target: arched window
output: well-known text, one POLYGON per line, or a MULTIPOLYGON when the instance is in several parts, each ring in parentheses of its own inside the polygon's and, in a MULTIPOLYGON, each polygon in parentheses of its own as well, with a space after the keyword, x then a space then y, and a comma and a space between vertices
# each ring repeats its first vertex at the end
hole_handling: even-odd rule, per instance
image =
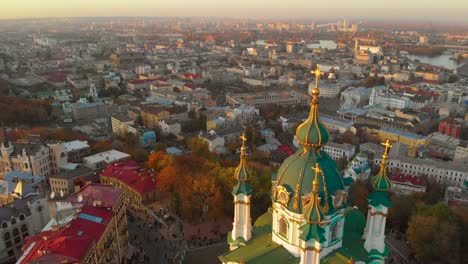
POLYGON ((11 220, 11 224, 14 225, 16 224, 16 219, 12 218, 11 220))
POLYGON ((28 230, 26 223, 25 225, 24 223, 21 227, 21 231, 23 232, 27 232, 28 230))
POLYGON ((8 226, 9 225, 5 222, 2 222, 2 228, 7 228, 8 226))
POLYGON ((23 214, 22 213, 19 217, 20 220, 23 221, 25 220, 25 215, 23 214))
POLYGON ((19 233, 19 232, 18 228, 14 228, 13 231, 13 236, 17 236, 19 233))
POLYGON ((334 241, 334 240, 338 239, 339 226, 339 222, 337 222, 332 226, 331 231, 331 237, 330 241, 334 241))
POLYGON ((278 231, 279 229, 279 234, 284 237, 287 238, 288 232, 288 224, 285 218, 283 217, 281 217, 278 222, 278 227, 279 225, 278 231))
POLYGON ((5 232, 3 236, 5 241, 9 240, 10 238, 10 233, 9 232, 5 232))

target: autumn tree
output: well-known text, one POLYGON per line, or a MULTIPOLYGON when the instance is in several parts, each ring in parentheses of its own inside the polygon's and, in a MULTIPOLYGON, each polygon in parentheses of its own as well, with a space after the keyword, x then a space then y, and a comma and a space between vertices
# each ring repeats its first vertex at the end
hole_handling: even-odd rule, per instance
POLYGON ((348 200, 350 205, 353 206, 357 206, 362 213, 366 215, 368 206, 368 199, 369 191, 367 185, 367 183, 361 180, 356 180, 358 181, 353 182, 349 189, 348 200))
POLYGON ((149 155, 145 164, 146 167, 149 168, 153 169, 155 172, 159 172, 163 169, 173 164, 173 156, 172 156, 168 154, 163 151, 154 151, 149 155))
POLYGON ((408 225, 407 233, 408 239, 417 259, 423 263, 462 263, 460 257, 460 250, 462 237, 460 235, 460 226, 455 215, 447 206, 441 203, 433 205, 426 205, 419 203, 408 225))

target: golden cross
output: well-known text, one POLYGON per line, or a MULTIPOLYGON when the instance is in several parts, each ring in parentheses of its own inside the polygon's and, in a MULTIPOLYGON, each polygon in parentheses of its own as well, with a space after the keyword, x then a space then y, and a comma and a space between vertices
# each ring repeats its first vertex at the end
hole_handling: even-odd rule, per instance
POLYGON ((320 79, 321 75, 325 74, 324 73, 320 71, 320 64, 317 64, 316 70, 315 71, 311 71, 311 73, 315 75, 315 79, 316 83, 315 82, 315 87, 318 87, 318 80, 320 79))
POLYGON ((317 176, 318 174, 323 172, 320 168, 318 163, 316 163, 315 167, 312 167, 312 170, 315 171, 315 176, 312 187, 312 190, 315 194, 318 190, 318 183, 317 176))
POLYGON ((315 167, 312 167, 312 170, 315 171, 316 175, 323 172, 320 168, 318 163, 316 163, 315 167))
POLYGON ((389 151, 392 146, 392 145, 388 139, 383 143, 380 143, 385 147, 385 151, 384 154, 387 155, 388 155, 389 151))
POLYGON ((242 141, 242 146, 245 147, 245 143, 247 140, 247 139, 245 135, 245 131, 240 137, 240 138, 242 141))

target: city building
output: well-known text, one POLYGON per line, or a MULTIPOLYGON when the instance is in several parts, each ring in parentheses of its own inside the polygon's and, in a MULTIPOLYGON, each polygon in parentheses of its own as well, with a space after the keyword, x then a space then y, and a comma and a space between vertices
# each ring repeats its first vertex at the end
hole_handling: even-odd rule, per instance
POLYGON ((160 106, 146 105, 141 108, 141 115, 143 122, 146 127, 153 128, 157 128, 160 120, 164 120, 169 121, 169 120, 181 122, 188 120, 188 110, 186 106, 172 105, 168 107, 160 106))
POLYGON ((343 178, 351 178, 355 181, 359 179, 362 180, 367 180, 369 177, 371 172, 371 168, 369 163, 368 160, 368 156, 361 150, 351 161, 343 172, 343 178))
POLYGON ((328 155, 334 160, 338 160, 344 158, 347 160, 349 160, 354 156, 355 152, 355 146, 346 143, 342 144, 334 142, 328 142, 327 144, 323 146, 323 151, 327 152, 328 155))
POLYGON ((441 121, 440 122, 438 128, 438 132, 455 138, 460 138, 463 126, 463 121, 460 119, 449 118, 441 121))
POLYGON ((40 232, 49 220, 49 209, 47 199, 44 195, 44 183, 45 177, 41 176, 34 176, 30 173, 25 173, 17 171, 13 171, 5 174, 4 179, 0 181, 0 196, 2 204, 0 208, 0 263, 14 263, 22 253, 21 248, 25 242, 26 237, 40 232))
POLYGON ((426 191, 427 183, 420 177, 410 175, 400 174, 394 174, 391 178, 391 190, 396 193, 401 194, 408 195, 415 192, 420 192, 425 193, 426 191))
MULTIPOLYGON (((317 82, 312 92, 311 115, 297 128, 296 137, 301 146, 297 152, 286 159, 279 168, 278 173, 272 175, 272 208, 258 218, 250 230, 249 215, 250 195, 256 195, 251 192, 233 192, 236 210, 232 232, 228 234, 227 240, 230 245, 230 251, 218 257, 222 263, 296 263, 307 264, 330 263, 383 263, 388 253, 385 243, 385 219, 391 203, 387 195, 390 185, 385 165, 381 167, 380 171, 372 180, 373 191, 369 198, 371 206, 367 221, 359 210, 347 207, 347 192, 350 182, 344 182, 335 163, 322 148, 327 142, 329 135, 326 129, 319 120, 318 111, 319 90, 317 82), (243 230, 242 234, 237 230, 243 230)), ((238 185, 247 191, 245 177, 238 177, 238 185)), ((386 147, 384 158, 386 159, 389 147, 386 147)), ((317 68, 316 79, 321 75, 317 68)))
POLYGON ((450 207, 459 207, 468 206, 468 182, 464 182, 466 183, 464 185, 460 187, 448 186, 445 191, 444 200, 445 204, 446 204, 450 207))
POLYGON ((117 113, 111 117, 112 132, 117 135, 121 136, 125 136, 127 133, 131 133, 131 128, 129 131, 129 126, 134 126, 134 120, 129 117, 126 115, 121 113, 117 113))
POLYGON ((56 195, 60 195, 67 196, 77 191, 88 183, 99 180, 95 172, 91 168, 81 165, 79 165, 73 169, 62 170, 56 175, 49 177, 50 188, 56 195))
POLYGON ((51 159, 48 146, 39 142, 32 142, 27 140, 14 142, 9 142, 6 134, 6 130, 4 130, 3 141, 0 150, 1 156, 0 169, 0 173, 4 173, 16 170, 23 172, 30 172, 34 175, 50 176, 52 173, 51 159))
POLYGON ((16 170, 6 173, 1 180, 0 178, 0 201, 3 205, 11 202, 15 199, 22 198, 26 198, 30 196, 44 194, 45 192, 45 177, 43 176, 33 175, 29 172, 21 172, 16 170))
POLYGON ((459 161, 463 162, 468 163, 468 143, 464 142, 466 143, 461 143, 460 145, 456 147, 454 158, 454 161, 459 161))
POLYGON ((87 141, 86 141, 74 140, 76 141, 71 141, 64 143, 65 148, 65 152, 67 156, 67 161, 71 163, 82 163, 83 158, 91 153, 91 149, 87 141))
POLYGON ((93 103, 86 103, 88 104, 81 103, 77 103, 73 104, 72 109, 72 116, 74 120, 79 121, 89 121, 100 118, 106 118, 110 116, 119 112, 123 111, 120 106, 112 104, 108 104, 100 102, 93 103))
POLYGON ((109 185, 89 184, 81 190, 63 201, 57 202, 56 208, 62 212, 71 211, 65 219, 53 219, 41 233, 28 237, 23 247, 24 253, 16 263, 20 264, 33 263, 86 263, 93 264, 116 263, 125 263, 128 243, 127 223, 126 212, 122 191, 116 190, 109 185))
POLYGON ((180 134, 181 132, 181 124, 178 122, 171 120, 160 120, 159 123, 159 128, 164 135, 168 135, 171 134, 176 136, 180 134))
POLYGON ((129 159, 130 159, 130 155, 127 154, 116 150, 111 150, 99 153, 83 158, 83 164, 90 168, 94 170, 100 170, 104 169, 109 165, 114 163, 123 161, 129 159))
MULTIPOLYGON (((433 159, 422 159, 400 156, 394 157, 388 160, 388 167, 393 173, 409 175, 420 177, 421 176, 433 177, 438 183, 443 185, 447 184, 455 187, 459 187, 463 186, 464 182, 468 180, 468 164, 460 164, 453 162, 449 162, 433 159)), ((378 157, 374 159, 374 164, 379 165, 381 161, 378 157)))
POLYGON ((110 184, 116 188, 121 189, 124 194, 124 200, 127 206, 130 206, 136 209, 144 210, 146 205, 156 200, 157 196, 156 181, 156 174, 150 170, 141 167, 134 161, 131 160, 119 163, 110 166, 100 173, 100 182, 106 184, 110 184))
POLYGON ((244 105, 253 106, 259 108, 268 105, 286 106, 303 105, 307 105, 311 99, 306 95, 293 90, 288 90, 290 91, 274 92, 273 91, 267 92, 239 93, 233 94, 227 94, 226 99, 227 103, 232 106, 239 106, 244 105))
POLYGON ((417 134, 400 130, 393 128, 383 127, 380 129, 368 129, 370 133, 376 136, 380 140, 387 139, 405 144, 411 148, 416 147, 423 146, 427 145, 428 141, 427 137, 417 134))

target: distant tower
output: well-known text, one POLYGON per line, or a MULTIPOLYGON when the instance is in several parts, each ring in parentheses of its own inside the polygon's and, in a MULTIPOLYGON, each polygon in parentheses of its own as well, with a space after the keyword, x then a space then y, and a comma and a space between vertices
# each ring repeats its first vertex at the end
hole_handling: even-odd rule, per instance
POLYGON ((250 213, 250 204, 252 191, 251 186, 246 182, 250 177, 250 173, 246 167, 246 148, 245 143, 247 139, 245 133, 241 136, 242 144, 240 156, 240 163, 236 169, 234 174, 238 182, 234 187, 232 193, 234 197, 234 214, 233 229, 231 233, 230 248, 232 250, 244 245, 251 237, 252 229, 250 213))
POLYGON ((387 162, 389 151, 392 146, 388 139, 386 142, 381 144, 386 147, 382 157, 381 166, 378 174, 371 178, 371 183, 374 191, 368 196, 369 203, 369 207, 366 226, 363 237, 365 239, 364 248, 369 252, 369 258, 373 259, 372 263, 384 263, 385 257, 389 254, 385 244, 385 230, 386 218, 388 214, 388 210, 392 205, 387 193, 390 188, 390 181, 387 174, 387 162))
POLYGON ((89 97, 90 95, 93 99, 97 99, 98 98, 98 94, 97 89, 93 81, 90 84, 89 93, 89 97))
POLYGON ((359 41, 356 37, 355 42, 355 46, 354 49, 356 53, 358 50, 359 45, 359 41))

